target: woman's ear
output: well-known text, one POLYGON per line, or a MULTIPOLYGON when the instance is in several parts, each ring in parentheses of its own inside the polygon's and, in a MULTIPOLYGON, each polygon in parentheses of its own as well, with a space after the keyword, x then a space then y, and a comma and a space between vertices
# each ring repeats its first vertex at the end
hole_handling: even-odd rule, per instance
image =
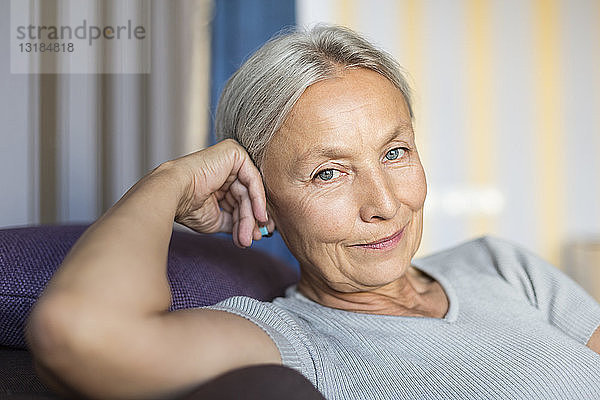
POLYGON ((268 221, 266 227, 267 225, 268 230, 270 233, 274 232, 277 226, 276 219, 276 213, 272 204, 269 200, 268 195, 267 197, 267 208, 266 206, 267 211, 268 221))
POLYGON ((268 186, 265 181, 264 176, 262 169, 260 169, 261 175, 263 178, 263 187, 265 192, 266 206, 267 215, 268 219, 267 226, 269 232, 272 233, 277 227, 277 221, 276 223, 277 215, 277 211, 276 213, 277 208, 273 202, 273 196, 272 196, 268 186))

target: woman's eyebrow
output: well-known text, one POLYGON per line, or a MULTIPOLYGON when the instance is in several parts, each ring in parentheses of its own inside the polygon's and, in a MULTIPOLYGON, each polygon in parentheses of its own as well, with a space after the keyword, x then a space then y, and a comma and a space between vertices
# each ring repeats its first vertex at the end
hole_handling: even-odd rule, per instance
POLYGON ((410 124, 402 124, 395 129, 389 132, 382 143, 386 144, 400 137, 403 137, 411 141, 414 137, 414 133, 410 124))
MULTIPOLYGON (((352 148, 341 146, 323 144, 323 145, 313 147, 308 149, 299 155, 296 159, 294 165, 306 165, 318 159, 344 159, 351 158, 354 153, 352 148)), ((385 145, 397 138, 402 136, 411 141, 414 136, 411 124, 407 123, 402 123, 387 133, 383 138, 382 143, 385 145)))
POLYGON ((388 141, 390 141, 396 137, 401 136, 407 136, 411 138, 411 139, 414 138, 414 132, 412 127, 412 123, 404 122, 400 124, 388 134, 388 141))
POLYGON ((324 146, 314 147, 307 150, 299 155, 296 160, 295 165, 302 165, 300 166, 308 165, 317 160, 322 159, 339 159, 350 158, 354 152, 351 149, 340 146, 328 146, 324 146))

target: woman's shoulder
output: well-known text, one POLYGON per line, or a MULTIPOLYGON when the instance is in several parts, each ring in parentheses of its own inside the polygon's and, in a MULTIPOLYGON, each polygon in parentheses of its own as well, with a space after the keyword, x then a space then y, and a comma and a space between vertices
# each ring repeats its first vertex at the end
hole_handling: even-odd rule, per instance
MULTIPOLYGON (((271 301, 262 301, 246 296, 235 296, 226 299, 214 305, 202 308, 229 312, 243 317, 257 325, 266 332, 276 345, 280 353, 283 364, 299 371, 314 383, 316 382, 315 373, 311 355, 311 344, 305 333, 301 322, 296 315, 285 307, 285 297, 279 297, 271 301)), ((290 288, 286 293, 290 294, 290 288)))
POLYGON ((462 258, 482 254, 493 254, 499 252, 504 252, 519 249, 519 246, 505 239, 490 235, 486 235, 460 242, 449 247, 440 249, 418 259, 430 261, 428 260, 455 258, 462 258))
POLYGON ((544 263, 543 260, 521 246, 509 240, 493 236, 487 235, 460 243, 456 245, 415 260, 415 265, 441 270, 467 273, 477 271, 481 272, 492 271, 496 273, 511 270, 520 270, 525 266, 544 263))
POLYGON ((290 292, 290 288, 286 292, 286 297, 277 297, 271 301, 264 301, 258 300, 249 296, 236 296, 230 297, 210 306, 204 308, 226 311, 243 316, 249 319, 264 321, 276 326, 287 325, 294 325, 296 322, 293 316, 282 304, 281 300, 288 299, 290 292))

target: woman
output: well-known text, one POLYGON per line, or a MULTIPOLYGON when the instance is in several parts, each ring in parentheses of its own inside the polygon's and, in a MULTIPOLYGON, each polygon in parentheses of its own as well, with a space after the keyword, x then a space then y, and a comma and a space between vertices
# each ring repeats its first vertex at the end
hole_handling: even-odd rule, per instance
POLYGON ((497 239, 483 238, 417 261, 412 259, 420 243, 426 178, 416 150, 409 90, 397 64, 387 55, 345 28, 321 26, 307 32, 290 33, 273 39, 251 57, 229 81, 218 106, 217 132, 228 139, 206 149, 163 164, 142 179, 77 242, 34 310, 29 325, 29 339, 42 371, 59 385, 93 397, 160 397, 184 392, 193 385, 239 367, 266 363, 283 364, 301 371, 328 399, 469 398, 591 398, 600 394, 599 305, 559 271, 526 252, 497 239), (278 230, 301 265, 301 282, 271 304, 237 296, 208 308, 169 312, 170 296, 165 263, 173 219, 199 232, 232 231, 234 242, 242 248, 261 238, 261 229, 278 230))

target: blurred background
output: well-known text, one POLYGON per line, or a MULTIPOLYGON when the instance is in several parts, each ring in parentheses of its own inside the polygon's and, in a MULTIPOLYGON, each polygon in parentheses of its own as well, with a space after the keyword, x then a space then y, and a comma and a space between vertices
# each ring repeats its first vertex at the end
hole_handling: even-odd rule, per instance
MULTIPOLYGON (((406 69, 415 92, 416 134, 429 185, 423 243, 420 256, 484 234, 498 235, 525 246, 569 273, 599 299, 600 293, 600 0, 123 0, 88 1, 98 24, 126 15, 149 12, 148 36, 151 48, 150 74, 70 73, 53 74, 11 73, 11 0, 0 0, 0 180, 1 184, 0 227, 48 224, 91 222, 113 204, 140 177, 163 161, 200 149, 214 142, 211 117, 224 82, 252 51, 283 27, 328 22, 350 26, 393 55, 406 69)), ((70 20, 69 11, 60 0, 28 1, 31 18, 51 18, 59 25, 70 20)), ((277 236, 256 245, 288 261, 293 261, 277 236)), ((104 48, 99 58, 118 62, 123 55, 104 48)))

